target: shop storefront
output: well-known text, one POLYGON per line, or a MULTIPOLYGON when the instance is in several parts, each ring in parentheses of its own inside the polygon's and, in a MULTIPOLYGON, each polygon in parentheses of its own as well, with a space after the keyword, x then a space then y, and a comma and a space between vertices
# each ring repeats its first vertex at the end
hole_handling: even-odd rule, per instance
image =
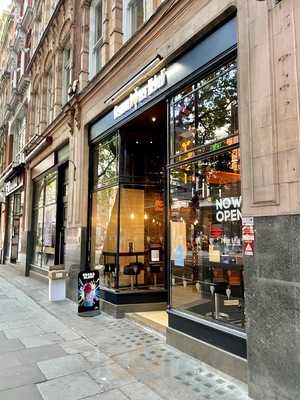
POLYGON ((31 251, 27 261, 32 269, 45 274, 56 265, 64 265, 65 243, 65 232, 67 216, 68 176, 68 145, 63 148, 52 154, 42 161, 32 169, 33 187, 33 193, 32 210, 31 251))
MULTIPOLYGON (((91 153, 90 239, 89 258, 91 268, 99 268, 102 273, 102 293, 107 309, 119 310, 121 305, 125 311, 168 309, 169 323, 167 341, 184 349, 185 338, 208 344, 241 360, 246 358, 246 347, 242 239, 240 155, 238 121, 236 21, 234 17, 172 62, 164 64, 162 59, 152 73, 148 71, 144 80, 135 86, 129 83, 112 96, 113 109, 91 126, 89 134, 91 153)), ((243 379, 244 370, 238 377, 243 379)))
POLYGON ((93 173, 93 179, 91 213, 91 237, 90 262, 92 267, 103 266, 102 283, 104 289, 104 298, 109 303, 116 304, 115 315, 122 315, 122 310, 155 309, 166 309, 167 303, 167 279, 165 235, 166 231, 165 220, 165 194, 166 182, 165 163, 166 131, 166 105, 159 104, 133 121, 121 127, 92 147, 93 173))
MULTIPOLYGON (((242 358, 247 358, 246 349, 245 318, 242 233, 240 155, 238 122, 237 71, 237 60, 233 58, 204 75, 200 79, 178 91, 170 100, 170 152, 168 168, 169 174, 169 255, 170 281, 169 343, 179 345, 183 350, 186 345, 181 339, 178 332, 209 344, 242 358)), ((246 379, 245 364, 241 374, 232 372, 241 379, 246 379)), ((204 356, 199 351, 198 356, 204 356)))

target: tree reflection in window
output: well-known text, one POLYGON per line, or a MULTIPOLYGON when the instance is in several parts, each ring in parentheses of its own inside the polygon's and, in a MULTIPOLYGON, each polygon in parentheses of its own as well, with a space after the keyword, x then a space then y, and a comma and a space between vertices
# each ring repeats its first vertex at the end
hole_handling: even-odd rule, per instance
POLYGON ((202 85, 198 92, 198 118, 197 137, 198 141, 197 145, 201 145, 221 139, 235 133, 237 130, 237 72, 235 63, 232 63, 215 72, 209 81, 207 78, 206 82, 201 82, 202 85))
POLYGON ((116 179, 118 175, 118 137, 119 136, 115 135, 105 142, 98 145, 96 151, 96 169, 95 167, 96 174, 95 178, 96 182, 96 187, 101 187, 113 183, 116 179))
POLYGON ((187 87, 173 98, 171 105, 171 126, 174 126, 174 142, 173 152, 175 155, 182 154, 186 155, 180 159, 192 157, 193 153, 188 151, 194 148, 212 143, 238 133, 238 116, 237 109, 238 105, 237 92, 237 69, 236 62, 233 61, 210 74, 196 84, 187 87))

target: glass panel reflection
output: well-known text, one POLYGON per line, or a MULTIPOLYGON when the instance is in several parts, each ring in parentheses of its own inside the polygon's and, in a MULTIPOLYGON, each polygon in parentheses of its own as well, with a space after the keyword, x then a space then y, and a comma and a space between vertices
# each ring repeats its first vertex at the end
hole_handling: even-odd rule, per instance
POLYGON ((102 284, 109 287, 116 287, 117 265, 117 240, 118 218, 118 187, 110 187, 93 193, 92 225, 91 236, 91 262, 93 266, 99 265, 103 265, 105 269, 104 269, 102 277, 102 284))
POLYGON ((48 267, 54 265, 55 257, 55 253, 56 231, 56 203, 55 205, 46 206, 44 210, 43 233, 43 266, 48 267))
POLYGON ((175 152, 178 153, 186 152, 188 150, 195 147, 195 136, 196 132, 195 119, 195 95, 191 94, 178 101, 174 106, 174 116, 175 120, 174 124, 175 128, 176 146, 175 152))
POLYGON ((95 156, 95 186, 99 188, 105 185, 112 184, 116 179, 118 175, 118 137, 119 136, 115 135, 105 142, 100 144, 96 147, 95 156))
POLYGON ((174 168, 171 173, 170 199, 171 203, 171 258, 172 290, 172 306, 183 309, 187 312, 211 318, 218 319, 240 326, 244 327, 244 302, 242 252, 241 219, 240 157, 239 148, 189 164, 174 168))
POLYGON ((164 286, 164 206, 163 195, 157 186, 144 186, 139 188, 129 187, 122 187, 120 192, 121 196, 120 209, 120 228, 119 261, 120 265, 119 286, 133 289, 144 288, 153 288, 157 289, 164 286))
POLYGON ((32 225, 33 235, 33 252, 32 263, 38 267, 47 269, 55 264, 56 227, 57 201, 57 172, 55 171, 46 175, 45 177, 34 183, 33 204, 33 221, 32 225))
POLYGON ((223 139, 232 134, 236 134, 238 129, 237 122, 237 72, 234 62, 221 69, 207 80, 200 88, 198 92, 198 101, 197 108, 198 121, 196 146, 199 146, 223 139))
POLYGON ((47 175, 45 179, 45 203, 46 205, 55 203, 57 198, 57 173, 55 172, 52 173, 47 175))
POLYGON ((39 208, 33 211, 33 230, 34 228, 33 234, 34 246, 33 263, 36 265, 41 266, 42 262, 42 258, 43 228, 43 208, 39 208))
POLYGON ((238 134, 238 114, 237 91, 237 69, 236 62, 234 61, 226 65, 211 73, 194 85, 188 86, 173 98, 171 102, 170 113, 171 145, 171 154, 177 161, 181 161, 202 153, 216 150, 206 146, 238 134))

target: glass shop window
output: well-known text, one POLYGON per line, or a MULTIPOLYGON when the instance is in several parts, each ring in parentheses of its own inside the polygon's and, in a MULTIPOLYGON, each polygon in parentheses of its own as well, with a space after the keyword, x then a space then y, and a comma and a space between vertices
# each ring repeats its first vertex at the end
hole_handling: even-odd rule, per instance
POLYGON ((33 264, 42 268, 46 269, 50 266, 54 265, 55 261, 56 231, 57 192, 57 172, 53 172, 48 174, 43 178, 34 184, 33 213, 33 239, 34 243, 33 250, 33 264))
POLYGON ((91 264, 94 266, 103 265, 105 269, 101 275, 101 283, 106 286, 114 288, 116 287, 117 272, 117 260, 116 262, 117 248, 118 222, 118 204, 119 190, 117 186, 115 186, 99 190, 93 193, 92 204, 92 215, 91 238, 91 264))
POLYGON ((119 129, 119 133, 105 140, 96 146, 94 157, 94 191, 92 196, 91 265, 98 266, 101 271, 101 284, 107 287, 123 290, 133 290, 146 289, 164 290, 165 274, 165 231, 164 210, 165 176, 164 167, 165 163, 166 117, 166 109, 165 104, 160 104, 119 129))
POLYGON ((165 230, 164 215, 165 206, 164 199, 164 164, 165 160, 164 149, 164 119, 160 117, 157 110, 157 121, 151 124, 151 119, 146 114, 120 130, 121 153, 120 158, 120 206, 119 261, 119 287, 136 290, 146 288, 158 290, 164 287, 165 264, 164 257, 164 234, 165 230), (146 123, 148 118, 150 122, 146 123))
POLYGON ((104 140, 95 147, 94 154, 94 164, 93 168, 94 174, 94 190, 92 196, 92 212, 91 235, 91 250, 90 261, 92 266, 103 266, 104 270, 101 275, 101 284, 113 288, 117 287, 117 251, 118 229, 119 190, 118 186, 119 166, 119 138, 118 133, 104 140))
POLYGON ((170 209, 171 279, 172 283, 171 296, 172 307, 180 309, 186 312, 206 318, 211 318, 235 325, 243 328, 245 323, 244 310, 244 296, 242 250, 241 211, 240 156, 239 147, 194 162, 176 167, 171 170, 170 192, 170 209))
POLYGON ((95 188, 100 188, 107 185, 113 184, 117 179, 118 175, 119 161, 118 157, 119 145, 119 139, 118 135, 114 135, 114 136, 102 143, 97 146, 95 150, 94 161, 95 168, 94 169, 94 178, 95 188))
POLYGON ((185 88, 171 100, 170 115, 171 141, 171 156, 173 161, 181 161, 197 155, 216 150, 221 146, 237 143, 238 128, 237 83, 237 66, 235 61, 232 61, 202 79, 198 82, 185 88))

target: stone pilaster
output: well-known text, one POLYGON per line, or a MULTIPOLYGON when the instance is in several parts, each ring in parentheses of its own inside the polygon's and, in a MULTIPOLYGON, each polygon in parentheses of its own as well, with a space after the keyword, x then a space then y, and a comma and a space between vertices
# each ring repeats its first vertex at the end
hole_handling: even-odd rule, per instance
POLYGON ((300 196, 299 185, 300 179, 299 160, 300 156, 299 135, 299 53, 300 33, 297 22, 300 16, 299 2, 294 0, 257 2, 240 0, 238 16, 239 26, 239 109, 242 173, 243 215, 254 215, 255 227, 255 239, 254 256, 244 256, 248 347, 249 394, 254 400, 298 399, 300 391, 299 378, 300 360, 298 356, 300 324, 299 288, 300 278, 299 270, 300 248, 300 196))
POLYGON ((79 271, 85 269, 87 265, 86 255, 87 243, 87 225, 88 203, 88 171, 89 155, 87 139, 87 132, 76 119, 76 111, 75 116, 73 136, 70 137, 70 175, 69 200, 68 205, 69 209, 66 236, 65 263, 65 267, 69 274, 67 285, 67 296, 76 301, 77 291, 77 275, 79 271))
POLYGON ((87 85, 89 76, 89 24, 90 22, 89 15, 91 0, 82 0, 81 3, 81 38, 80 59, 80 63, 79 80, 80 88, 83 89, 87 85))
POLYGON ((47 124, 46 121, 46 112, 47 102, 47 77, 44 75, 43 75, 41 80, 40 93, 41 98, 39 99, 40 101, 41 106, 40 111, 39 132, 41 134, 45 129, 47 124))
POLYGON ((111 12, 110 5, 110 0, 108 0, 103 3, 103 23, 102 27, 103 31, 103 41, 101 51, 101 56, 102 66, 106 64, 109 60, 109 33, 110 13, 111 12))
POLYGON ((122 23, 123 15, 122 4, 122 0, 112 0, 111 9, 111 13, 110 36, 110 57, 111 57, 119 50, 123 43, 122 23))

